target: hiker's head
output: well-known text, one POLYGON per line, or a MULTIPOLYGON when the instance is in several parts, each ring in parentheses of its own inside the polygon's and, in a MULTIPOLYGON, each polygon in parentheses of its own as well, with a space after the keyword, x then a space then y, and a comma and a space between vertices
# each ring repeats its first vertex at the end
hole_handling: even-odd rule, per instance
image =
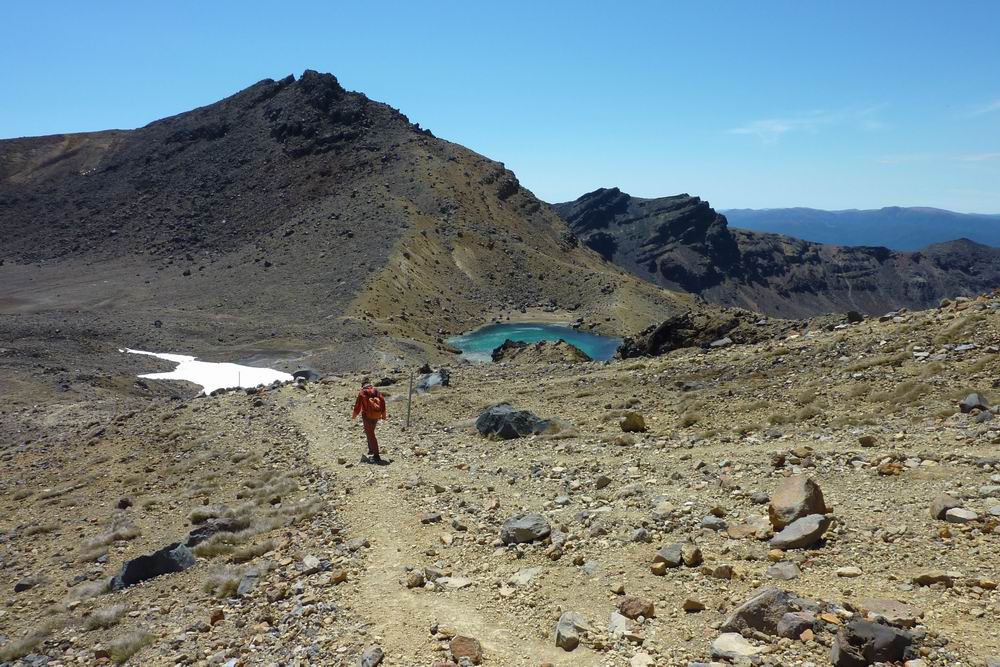
POLYGON ((361 387, 363 388, 372 386, 372 384, 369 377, 363 377, 361 381, 361 387))

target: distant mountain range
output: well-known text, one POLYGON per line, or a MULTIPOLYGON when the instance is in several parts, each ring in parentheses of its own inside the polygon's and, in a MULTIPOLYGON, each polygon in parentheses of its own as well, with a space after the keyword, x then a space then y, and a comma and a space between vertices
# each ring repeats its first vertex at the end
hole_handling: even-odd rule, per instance
POLYGON ((733 227, 765 232, 772 232, 820 243, 853 246, 881 246, 896 250, 916 250, 928 245, 962 238, 1000 248, 1000 214, 966 214, 930 207, 888 207, 870 210, 847 209, 833 211, 799 207, 767 209, 730 209, 721 211, 733 227))
POLYGON ((793 317, 851 310, 879 314, 901 307, 924 308, 935 306, 942 298, 981 293, 1000 286, 1000 249, 963 239, 929 245, 916 252, 893 251, 883 247, 856 247, 815 243, 784 235, 730 228, 726 217, 712 209, 707 202, 687 194, 651 199, 636 198, 613 188, 598 190, 553 207, 582 242, 616 264, 642 278, 670 289, 694 293, 715 304, 742 307, 776 316, 793 317))

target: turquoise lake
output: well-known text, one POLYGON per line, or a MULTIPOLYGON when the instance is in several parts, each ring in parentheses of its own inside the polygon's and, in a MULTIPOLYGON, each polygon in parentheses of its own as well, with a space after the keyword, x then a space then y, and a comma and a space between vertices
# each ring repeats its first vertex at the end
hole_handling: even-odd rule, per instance
POLYGON ((448 339, 449 344, 463 351, 463 357, 472 361, 491 362, 491 352, 507 339, 528 343, 563 339, 582 350, 594 360, 602 361, 611 359, 621 343, 621 339, 576 330, 566 326, 538 323, 501 323, 487 326, 465 334, 448 339))

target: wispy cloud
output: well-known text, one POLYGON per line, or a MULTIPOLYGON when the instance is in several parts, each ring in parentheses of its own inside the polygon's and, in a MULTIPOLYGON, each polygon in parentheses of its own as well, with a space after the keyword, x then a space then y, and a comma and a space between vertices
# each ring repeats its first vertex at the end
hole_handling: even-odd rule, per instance
POLYGON ((874 158, 876 163, 887 165, 895 165, 924 162, 983 162, 1000 160, 1000 152, 962 153, 928 153, 918 153, 887 155, 874 158))
POLYGON ((835 126, 852 126, 867 130, 877 130, 886 126, 876 116, 886 105, 880 104, 867 107, 831 111, 827 110, 816 110, 784 116, 755 120, 727 131, 732 134, 755 136, 765 143, 775 143, 785 135, 798 132, 815 133, 826 127, 835 126))
POLYGON ((1000 160, 1000 152, 989 152, 983 153, 967 154, 955 156, 956 160, 967 162, 978 162, 1000 160))
POLYGON ((1000 99, 995 99, 991 101, 972 108, 968 111, 967 116, 972 117, 980 116, 1000 111, 1000 99))

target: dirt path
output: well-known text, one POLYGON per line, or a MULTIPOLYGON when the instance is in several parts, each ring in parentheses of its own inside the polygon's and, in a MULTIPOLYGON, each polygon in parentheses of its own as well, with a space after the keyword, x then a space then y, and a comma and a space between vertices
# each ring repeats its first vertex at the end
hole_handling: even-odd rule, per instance
POLYGON ((364 439, 360 426, 325 406, 300 399, 287 404, 293 419, 308 438, 311 455, 320 466, 332 468, 352 491, 349 501, 339 511, 351 537, 366 537, 371 544, 366 553, 366 565, 350 601, 354 611, 370 623, 371 634, 386 653, 386 665, 434 664, 445 657, 428 629, 435 624, 478 639, 490 665, 535 665, 547 662, 556 665, 602 665, 597 656, 579 650, 570 655, 555 647, 550 639, 542 639, 539 628, 525 628, 499 610, 488 574, 470 575, 475 582, 471 587, 452 592, 433 592, 406 588, 401 582, 406 564, 425 565, 436 559, 427 555, 429 549, 442 549, 436 537, 440 531, 427 530, 419 523, 421 508, 401 490, 407 478, 418 474, 443 485, 459 481, 447 470, 422 468, 410 451, 410 436, 403 432, 398 422, 390 421, 379 427, 380 439, 389 444, 390 465, 380 467, 359 463, 364 439), (344 458, 351 466, 339 464, 337 458, 344 458))

